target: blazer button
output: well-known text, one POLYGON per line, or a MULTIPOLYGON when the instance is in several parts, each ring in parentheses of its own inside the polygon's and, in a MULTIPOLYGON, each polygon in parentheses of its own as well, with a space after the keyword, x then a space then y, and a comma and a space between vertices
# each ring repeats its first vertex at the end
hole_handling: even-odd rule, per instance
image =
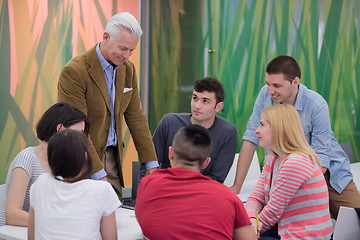
POLYGON ((105 133, 108 134, 110 132, 107 130, 105 130, 105 133))

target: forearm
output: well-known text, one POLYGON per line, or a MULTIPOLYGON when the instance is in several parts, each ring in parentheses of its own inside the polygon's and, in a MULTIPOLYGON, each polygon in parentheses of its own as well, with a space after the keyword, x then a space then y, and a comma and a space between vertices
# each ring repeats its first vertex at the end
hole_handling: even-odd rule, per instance
POLYGON ((35 238, 34 233, 35 226, 34 219, 34 212, 33 208, 30 207, 29 213, 28 224, 28 240, 33 240, 35 238))
POLYGON ((5 218, 7 226, 8 225, 20 226, 27 227, 28 225, 28 221, 29 213, 25 211, 18 209, 14 209, 12 210, 6 210, 6 218, 5 218))
POLYGON ((245 140, 242 145, 239 156, 237 165, 236 174, 236 175, 233 187, 236 188, 237 192, 240 192, 241 189, 249 168, 251 164, 252 159, 256 149, 256 145, 254 143, 245 140))

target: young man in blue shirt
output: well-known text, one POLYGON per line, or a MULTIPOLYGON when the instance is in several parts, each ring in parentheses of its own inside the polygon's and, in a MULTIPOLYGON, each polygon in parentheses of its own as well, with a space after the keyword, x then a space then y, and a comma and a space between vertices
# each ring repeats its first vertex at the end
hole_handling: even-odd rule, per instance
POLYGON ((261 90, 256 100, 252 114, 247 124, 245 132, 243 136, 243 143, 240 151, 236 177, 232 189, 238 193, 241 188, 253 155, 259 142, 257 137, 254 131, 259 124, 261 113, 265 107, 279 103, 284 103, 293 105, 299 113, 307 140, 318 155, 322 163, 322 170, 328 185, 330 206, 330 211, 336 219, 340 206, 355 207, 360 207, 360 195, 354 182, 350 170, 350 162, 348 157, 335 138, 331 128, 328 105, 324 98, 319 94, 309 89, 300 83, 301 71, 299 66, 295 59, 288 56, 278 56, 269 63, 266 69, 266 85, 261 90))

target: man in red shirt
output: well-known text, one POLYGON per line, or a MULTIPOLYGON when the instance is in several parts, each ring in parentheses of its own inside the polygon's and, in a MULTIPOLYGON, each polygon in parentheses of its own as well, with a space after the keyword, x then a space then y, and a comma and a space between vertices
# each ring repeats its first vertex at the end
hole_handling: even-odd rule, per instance
POLYGON ((145 237, 159 240, 166 239, 217 239, 239 239, 253 240, 257 239, 255 233, 251 227, 247 214, 241 201, 231 189, 201 174, 200 170, 206 167, 210 161, 211 139, 208 130, 198 125, 190 125, 180 129, 174 137, 172 146, 169 147, 169 157, 172 168, 156 170, 153 174, 144 177, 139 183, 135 213, 145 237))

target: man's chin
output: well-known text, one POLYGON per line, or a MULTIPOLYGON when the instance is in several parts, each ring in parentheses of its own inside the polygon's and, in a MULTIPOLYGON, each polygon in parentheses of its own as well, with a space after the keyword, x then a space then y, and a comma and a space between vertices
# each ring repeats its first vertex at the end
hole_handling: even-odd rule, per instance
POLYGON ((276 103, 282 103, 282 101, 278 98, 274 99, 273 97, 272 100, 276 103))

